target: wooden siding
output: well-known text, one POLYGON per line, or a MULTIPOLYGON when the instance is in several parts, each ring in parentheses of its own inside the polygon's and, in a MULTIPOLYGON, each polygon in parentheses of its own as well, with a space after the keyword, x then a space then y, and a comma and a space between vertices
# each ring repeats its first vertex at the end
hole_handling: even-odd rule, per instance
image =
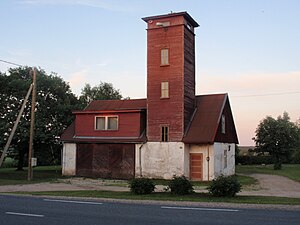
POLYGON ((134 178, 135 158, 135 144, 77 144, 77 151, 76 174, 77 176, 96 177, 100 178, 123 179, 130 179, 134 178))
POLYGON ((132 113, 118 113, 117 111, 114 113, 106 114, 100 113, 102 112, 97 113, 79 114, 76 115, 76 121, 75 134, 76 136, 95 137, 139 137, 141 133, 141 129, 144 125, 145 121, 141 121, 146 119, 142 115, 143 113, 136 112, 132 113), (113 116, 118 115, 118 130, 111 130, 113 131, 105 130, 95 130, 95 117, 98 116, 113 116))
POLYGON ((232 143, 238 143, 238 138, 237 138, 235 126, 233 117, 228 99, 227 98, 222 114, 223 115, 225 116, 225 133, 226 134, 222 133, 222 128, 221 117, 220 119, 218 127, 216 136, 215 137, 215 142, 232 143))
POLYGON ((185 113, 187 117, 185 121, 188 121, 192 112, 194 93, 194 68, 194 46, 192 46, 191 54, 189 49, 185 60, 185 48, 190 48, 194 43, 194 38, 190 38, 190 34, 185 35, 185 22, 183 16, 153 20, 151 24, 148 23, 147 42, 147 106, 148 112, 147 129, 147 135, 148 141, 160 141, 161 138, 160 125, 169 125, 169 141, 181 141, 184 133, 185 113), (161 66, 160 53, 163 48, 169 48, 169 66, 161 66), (169 98, 161 99, 161 82, 169 82, 169 98), (156 26, 156 22, 170 22, 170 26, 160 28, 156 26), (188 77, 185 81, 185 72, 189 72, 188 77), (183 97, 187 97, 186 103, 183 97), (186 110, 183 106, 186 105, 186 110), (186 40, 188 43, 184 44, 186 40), (189 68, 191 65, 193 68, 189 68), (185 95, 185 89, 187 92, 185 95))
POLYGON ((186 131, 187 128, 189 124, 193 113, 195 109, 195 102, 196 104, 195 95, 195 44, 194 37, 195 37, 194 33, 190 31, 187 27, 184 27, 184 130, 186 131))

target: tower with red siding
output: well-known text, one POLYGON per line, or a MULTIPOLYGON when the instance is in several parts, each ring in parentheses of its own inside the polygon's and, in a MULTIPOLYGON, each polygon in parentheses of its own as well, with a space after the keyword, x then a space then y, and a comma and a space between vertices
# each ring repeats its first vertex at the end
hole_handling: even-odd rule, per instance
POLYGON ((147 31, 147 138, 149 142, 159 142, 163 141, 174 142, 181 142, 195 108, 195 39, 194 28, 199 26, 197 22, 186 12, 181 12, 157 16, 142 18, 148 24, 147 31))

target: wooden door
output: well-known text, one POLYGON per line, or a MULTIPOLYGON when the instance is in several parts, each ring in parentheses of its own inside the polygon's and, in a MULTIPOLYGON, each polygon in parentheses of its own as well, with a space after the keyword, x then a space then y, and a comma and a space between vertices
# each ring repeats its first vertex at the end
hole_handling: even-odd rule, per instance
POLYGON ((190 178, 191 180, 202 181, 203 179, 203 154, 201 153, 190 153, 190 178))
POLYGON ((81 176, 92 177, 96 177, 118 179, 130 179, 134 178, 135 166, 135 144, 77 144, 76 169, 76 175, 81 176))

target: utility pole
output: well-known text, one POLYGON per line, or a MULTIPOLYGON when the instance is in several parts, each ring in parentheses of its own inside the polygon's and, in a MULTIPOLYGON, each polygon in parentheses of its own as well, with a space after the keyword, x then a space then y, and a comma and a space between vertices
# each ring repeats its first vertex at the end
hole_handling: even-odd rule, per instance
POLYGON ((34 66, 33 71, 33 76, 32 87, 33 85, 32 94, 32 98, 31 111, 31 115, 30 134, 29 146, 28 161, 28 181, 31 181, 33 177, 32 163, 33 153, 34 153, 33 148, 34 129, 35 119, 35 114, 36 96, 36 69, 34 66))
POLYGON ((15 132, 17 128, 18 124, 20 120, 25 107, 29 97, 32 91, 32 84, 31 84, 26 96, 24 100, 21 108, 18 115, 11 132, 9 137, 5 146, 2 154, 0 160, 0 167, 1 167, 4 160, 4 158, 12 140, 15 132))

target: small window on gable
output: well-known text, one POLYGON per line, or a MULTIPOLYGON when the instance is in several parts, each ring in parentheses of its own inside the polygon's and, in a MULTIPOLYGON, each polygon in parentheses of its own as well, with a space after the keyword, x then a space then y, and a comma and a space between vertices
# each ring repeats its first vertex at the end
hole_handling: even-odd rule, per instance
POLYGON ((224 169, 227 168, 227 157, 228 159, 227 154, 228 153, 227 150, 224 150, 224 169))
POLYGON ((168 142, 169 138, 169 127, 167 126, 161 126, 161 141, 164 142, 168 142))
POLYGON ((221 120, 221 131, 224 135, 225 134, 225 130, 226 126, 225 121, 226 123, 225 119, 225 115, 223 113, 221 120))
POLYGON ((169 98, 169 82, 161 82, 161 98, 169 98))
POLYGON ((161 49, 161 66, 168 65, 169 65, 169 49, 161 49))
POLYGON ((118 130, 118 116, 100 116, 95 118, 95 129, 98 130, 118 130))

